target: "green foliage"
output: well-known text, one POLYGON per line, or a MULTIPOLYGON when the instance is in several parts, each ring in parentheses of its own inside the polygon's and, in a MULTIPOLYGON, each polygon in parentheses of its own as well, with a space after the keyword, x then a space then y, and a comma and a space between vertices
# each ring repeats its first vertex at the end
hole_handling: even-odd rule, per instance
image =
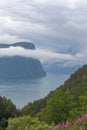
POLYGON ((45 98, 43 99, 42 99, 35 101, 32 103, 28 103, 28 105, 24 106, 21 110, 22 115, 29 115, 34 116, 44 108, 45 108, 46 104, 46 98, 45 98))
POLYGON ((10 117, 14 117, 18 115, 18 112, 15 105, 11 102, 12 101, 8 99, 5 97, 1 97, 0 95, 0 130, 3 130, 7 127, 8 123, 7 119, 10 117))
POLYGON ((80 84, 84 84, 84 82, 87 82, 87 65, 84 65, 82 68, 78 69, 75 73, 71 75, 69 79, 65 81, 64 85, 61 87, 65 90, 67 90, 67 89, 71 90, 74 86, 75 89, 77 85, 78 86, 80 84))
POLYGON ((8 119, 10 117, 15 117, 13 116, 17 115, 17 111, 16 106, 10 101, 12 100, 5 98, 7 97, 1 97, 0 95, 0 119, 4 118, 8 119))
POLYGON ((30 103, 24 107, 21 111, 23 115, 29 115, 34 116, 38 115, 39 119, 42 121, 46 121, 48 123, 55 122, 55 124, 62 121, 65 121, 71 117, 74 119, 81 115, 83 113, 87 111, 87 107, 86 102, 87 102, 86 97, 86 93, 84 96, 85 91, 87 91, 87 65, 85 65, 73 74, 71 76, 68 80, 66 80, 64 84, 54 91, 52 92, 46 97, 44 99, 38 100, 32 103, 30 103), (85 105, 84 103, 85 101, 85 105))
POLYGON ((48 124, 44 122, 41 122, 37 119, 39 118, 35 118, 28 116, 23 116, 25 117, 21 117, 12 119, 10 117, 8 124, 8 126, 6 130, 52 130, 54 126, 55 125, 48 125, 48 124))
POLYGON ((7 119, 3 118, 0 120, 0 130, 4 130, 8 125, 8 123, 7 119))
POLYGON ((68 120, 66 119, 70 117, 73 110, 76 105, 74 101, 73 102, 73 97, 70 95, 68 91, 65 92, 61 90, 58 91, 56 91, 53 96, 53 97, 48 100, 47 107, 41 111, 42 112, 38 114, 38 115, 41 121, 42 120, 43 120, 49 123, 54 122, 56 124, 59 122, 64 121, 68 120))
POLYGON ((83 114, 83 112, 86 113, 87 111, 87 90, 83 95, 79 96, 80 106, 80 112, 81 110, 83 114))
POLYGON ((8 99, 4 98, 3 102, 5 105, 5 113, 4 114, 5 118, 9 119, 7 118, 12 117, 13 117, 17 115, 17 111, 16 106, 12 103, 10 99, 6 100, 8 99))
POLYGON ((32 103, 28 103, 28 105, 24 106, 21 110, 22 115, 31 115, 32 117, 33 113, 32 108, 32 103))

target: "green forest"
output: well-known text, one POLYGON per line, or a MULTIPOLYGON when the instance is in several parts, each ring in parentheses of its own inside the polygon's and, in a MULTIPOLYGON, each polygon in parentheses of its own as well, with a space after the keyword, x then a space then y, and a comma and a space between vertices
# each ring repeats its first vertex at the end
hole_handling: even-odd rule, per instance
POLYGON ((74 73, 70 76, 70 78, 65 81, 64 84, 59 87, 55 90, 49 93, 45 98, 29 103, 21 109, 17 109, 15 105, 13 104, 11 100, 6 98, 7 97, 1 97, 0 95, 0 130, 87 130, 87 65, 84 65, 83 67, 79 69, 74 73))

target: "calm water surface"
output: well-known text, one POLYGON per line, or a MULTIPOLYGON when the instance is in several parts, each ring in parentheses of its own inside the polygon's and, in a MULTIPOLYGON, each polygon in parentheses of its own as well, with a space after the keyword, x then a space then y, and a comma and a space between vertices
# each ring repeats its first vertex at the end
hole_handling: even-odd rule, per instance
POLYGON ((39 79, 31 80, 13 81, 9 82, 11 81, 5 81, 7 82, 0 81, 0 95, 3 96, 4 96, 11 99, 12 100, 15 105, 16 103, 17 108, 21 108, 29 102, 45 97, 50 91, 55 90, 58 86, 59 88, 59 85, 63 84, 63 83, 69 76, 70 75, 58 74, 60 75, 56 74, 47 74, 47 76, 43 78, 39 79))

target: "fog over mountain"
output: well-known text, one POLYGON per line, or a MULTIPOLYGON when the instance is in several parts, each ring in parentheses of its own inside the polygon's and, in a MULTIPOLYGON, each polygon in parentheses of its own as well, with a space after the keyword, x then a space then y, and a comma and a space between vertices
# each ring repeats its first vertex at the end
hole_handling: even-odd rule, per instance
MULTIPOLYGON (((83 58, 81 54, 75 54, 59 53, 55 52, 47 50, 47 49, 36 48, 33 43, 25 42, 16 42, 18 43, 6 44, 0 44, 0 58, 3 59, 4 57, 7 58, 5 57, 12 59, 12 57, 20 57, 25 58, 36 59, 40 61, 41 61, 42 64, 45 71, 48 72, 61 73, 59 72, 64 73, 70 73, 74 71, 78 68, 80 67, 83 60, 83 58), (77 63, 77 60, 81 61, 81 63, 79 61, 79 64, 75 64, 77 63)), ((0 61, 2 62, 4 61, 0 61)))
POLYGON ((20 47, 22 51, 23 50, 25 51, 27 50, 31 50, 35 51, 35 47, 34 44, 26 42, 20 42, 16 43, 7 45, 9 44, 0 44, 0 51, 1 49, 0 58, 0 79, 5 79, 3 80, 10 79, 25 79, 36 78, 40 78, 46 76, 46 74, 42 67, 42 66, 39 60, 32 57, 31 56, 27 57, 23 55, 22 56, 23 51, 22 52, 21 55, 19 49, 20 47), (14 52, 14 48, 18 48, 18 52, 17 50, 15 54, 14 52), (11 48, 12 49, 10 53, 9 54, 8 56, 9 48, 11 48))
MULTIPOLYGON (((28 41, 35 44, 35 45, 37 49, 33 52, 33 51, 29 52, 28 54, 37 57, 42 63, 45 62, 49 66, 51 61, 59 66, 58 63, 59 65, 62 61, 63 68, 64 67, 82 66, 82 65, 87 63, 86 59, 87 51, 87 1, 83 0, 84 1, 78 0, 49 0, 4 0, 0 2, 0 26, 1 24, 0 33, 0 44, 4 43, 9 44, 18 42, 23 41, 28 41), (54 58, 57 57, 59 58, 54 58)), ((13 50, 18 52, 18 47, 13 48, 9 47, 10 48, 2 51, 8 52, 6 51, 10 51, 12 54, 11 49, 13 52, 13 50)), ((25 51, 21 49, 23 48, 19 48, 19 53, 21 50, 21 53, 25 51)), ((24 55, 28 55, 26 54, 24 52, 24 55)), ((0 52, 2 53, 1 49, 0 52)))

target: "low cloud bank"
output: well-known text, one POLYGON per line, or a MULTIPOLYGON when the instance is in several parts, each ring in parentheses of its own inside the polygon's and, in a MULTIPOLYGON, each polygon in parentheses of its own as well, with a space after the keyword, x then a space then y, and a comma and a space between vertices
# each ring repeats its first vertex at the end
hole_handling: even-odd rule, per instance
POLYGON ((81 53, 77 54, 72 54, 74 55, 70 54, 66 54, 53 52, 49 50, 43 49, 37 48, 39 49, 33 50, 31 50, 25 49, 21 47, 11 47, 7 48, 1 48, 0 51, 0 57, 7 56, 20 56, 29 57, 37 59, 39 59, 42 63, 51 61, 54 62, 64 62, 65 60, 64 66, 71 66, 79 64, 84 64, 85 62, 85 55, 79 54, 81 53))

